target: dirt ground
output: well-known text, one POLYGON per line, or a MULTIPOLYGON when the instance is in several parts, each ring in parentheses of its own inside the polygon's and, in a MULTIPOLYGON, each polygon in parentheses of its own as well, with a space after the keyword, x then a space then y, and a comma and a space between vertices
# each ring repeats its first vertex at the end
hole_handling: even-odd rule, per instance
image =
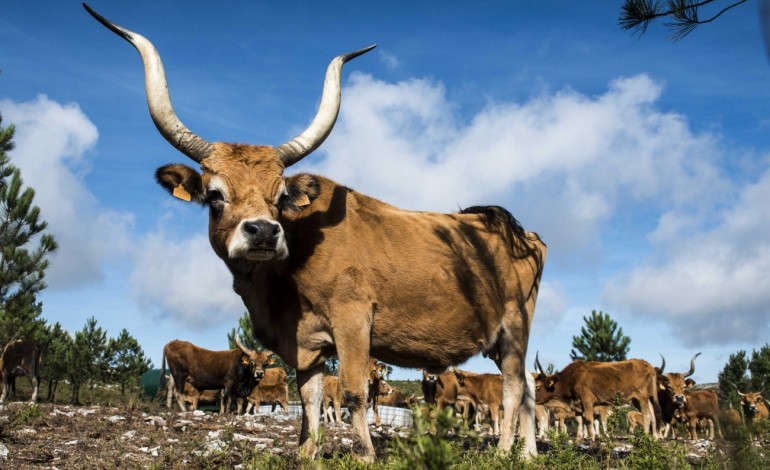
MULTIPOLYGON (((156 405, 142 403, 117 407, 95 406, 74 407, 63 405, 42 404, 32 407, 23 403, 12 403, 0 408, 0 468, 25 469, 179 468, 245 468, 243 464, 257 447, 268 453, 292 459, 296 456, 300 419, 280 413, 266 413, 246 416, 224 415, 201 412, 172 412, 156 405)), ((351 425, 327 425, 321 439, 323 456, 349 452, 353 443, 351 425)), ((383 426, 376 429, 371 426, 373 441, 380 459, 386 454, 390 442, 398 436, 406 437, 408 429, 383 426)), ((688 445, 688 456, 696 460, 707 453, 712 444, 707 441, 691 441, 688 445)), ((630 450, 629 445, 619 441, 616 451, 619 457, 630 450)), ((541 442, 538 446, 543 452, 548 446, 541 442)), ((585 452, 591 452, 586 445, 585 452)))

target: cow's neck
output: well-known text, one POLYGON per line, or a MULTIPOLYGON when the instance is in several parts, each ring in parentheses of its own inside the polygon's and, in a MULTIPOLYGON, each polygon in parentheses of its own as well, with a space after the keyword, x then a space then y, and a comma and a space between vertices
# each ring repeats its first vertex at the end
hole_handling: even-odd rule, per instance
POLYGON ((278 354, 289 366, 300 370, 307 369, 321 363, 334 352, 329 326, 325 317, 313 313, 309 305, 303 304, 295 283, 277 270, 282 266, 277 263, 264 263, 254 266, 247 272, 231 270, 234 277, 233 288, 241 297, 250 314, 254 336, 267 348, 278 354))

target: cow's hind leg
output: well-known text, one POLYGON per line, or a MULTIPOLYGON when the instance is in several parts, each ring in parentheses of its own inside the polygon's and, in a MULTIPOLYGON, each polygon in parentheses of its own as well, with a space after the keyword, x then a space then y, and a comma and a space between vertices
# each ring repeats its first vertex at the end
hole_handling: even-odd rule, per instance
POLYGON ((32 394, 30 399, 30 403, 36 403, 38 394, 39 380, 36 374, 34 373, 30 375, 29 380, 31 384, 32 388, 32 394))
POLYGON ((297 383, 303 408, 302 421, 299 444, 302 451, 307 457, 314 458, 317 451, 317 447, 316 440, 320 422, 320 410, 323 399, 323 375, 324 365, 320 364, 308 370, 302 371, 297 370, 297 383))
MULTIPOLYGON (((503 378, 503 397, 504 417, 500 440, 498 445, 500 450, 508 452, 513 444, 516 421, 519 416, 519 411, 526 385, 526 370, 524 366, 524 357, 526 353, 526 344, 522 346, 521 341, 514 341, 509 334, 503 333, 506 338, 501 337, 498 341, 498 347, 500 356, 499 365, 503 378)), ((534 403, 527 414, 526 419, 522 420, 522 426, 527 429, 526 437, 531 433, 527 426, 534 426, 534 403)), ((536 443, 525 442, 523 452, 525 456, 529 456, 536 443)))

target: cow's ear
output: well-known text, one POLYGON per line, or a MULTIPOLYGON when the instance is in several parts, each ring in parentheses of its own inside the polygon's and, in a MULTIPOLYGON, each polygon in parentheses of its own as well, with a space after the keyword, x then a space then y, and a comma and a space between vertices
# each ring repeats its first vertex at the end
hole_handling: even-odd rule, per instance
POLYGON ((156 170, 156 178, 159 184, 174 196, 185 201, 203 204, 205 197, 205 189, 203 186, 201 175, 193 169, 183 164, 170 164, 161 167, 156 170))
POLYGON ((268 365, 272 365, 275 364, 276 360, 275 354, 271 353, 268 358, 268 365))
POLYGON ((547 380, 545 385, 547 390, 551 391, 552 390, 555 388, 556 378, 551 378, 547 380))
POLYGON ((284 210, 299 211, 308 206, 320 195, 320 186, 315 176, 305 173, 301 173, 287 178, 285 184, 286 188, 286 192, 279 201, 280 208, 284 210))
POLYGON ((696 382, 693 380, 688 378, 688 379, 685 380, 685 388, 690 388, 694 386, 695 386, 696 382))
POLYGON ((243 365, 247 365, 249 364, 249 360, 246 356, 242 356, 241 359, 242 366, 243 365))

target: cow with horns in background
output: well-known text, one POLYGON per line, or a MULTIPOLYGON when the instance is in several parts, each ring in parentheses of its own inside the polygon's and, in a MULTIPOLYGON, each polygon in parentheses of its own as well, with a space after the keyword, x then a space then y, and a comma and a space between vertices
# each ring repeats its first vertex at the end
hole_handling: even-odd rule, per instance
MULTIPOLYGON (((189 391, 185 394, 185 387, 189 384, 200 393, 204 390, 224 390, 224 410, 230 410, 233 400, 241 390, 250 390, 262 380, 266 367, 276 362, 273 353, 266 351, 255 351, 243 346, 238 335, 234 338, 238 348, 233 350, 213 351, 202 348, 185 341, 174 340, 165 345, 162 358, 161 377, 161 388, 165 386, 167 364, 175 383, 177 401, 182 411, 186 411, 185 398, 189 398, 189 391)), ((192 398, 197 403, 197 396, 192 398)))
POLYGON ((672 427, 677 420, 675 411, 684 409, 687 402, 687 394, 685 393, 689 383, 686 379, 695 373, 695 359, 702 353, 697 353, 691 359, 690 368, 687 373, 677 373, 671 372, 665 373, 666 358, 661 354, 662 362, 660 368, 655 368, 657 373, 658 393, 658 399, 661 409, 661 417, 664 428, 662 431, 662 437, 666 438, 670 430, 675 435, 675 431, 672 427))
MULTIPOLYGON (((733 384, 737 392, 741 399, 740 404, 742 408, 744 418, 746 422, 751 423, 758 421, 762 419, 766 420, 770 418, 770 413, 768 409, 768 401, 762 396, 762 392, 748 392, 744 393, 739 390, 737 385, 733 384)), ((764 387, 764 381, 760 387, 761 391, 764 387)))
POLYGON ((581 413, 583 420, 587 425, 591 440, 595 439, 595 430, 593 424, 594 410, 597 405, 610 404, 618 397, 626 403, 636 406, 643 416, 645 431, 651 432, 654 437, 658 437, 655 416, 660 410, 657 393, 656 371, 647 361, 636 359, 614 362, 595 362, 575 360, 560 371, 550 375, 545 374, 536 354, 535 364, 539 374, 536 378, 536 403, 543 404, 555 399, 571 405, 576 413, 581 413))
POLYGON ((16 377, 25 376, 29 379, 32 387, 31 403, 35 403, 37 400, 42 352, 40 347, 35 341, 16 339, 7 343, 0 354, 0 375, 2 375, 2 394, 0 397, 0 404, 6 401, 10 389, 13 385, 16 377))
POLYGON ((535 454, 532 398, 524 399, 527 380, 524 362, 547 248, 536 233, 527 232, 507 210, 496 206, 471 207, 454 214, 404 211, 320 176, 302 173, 286 177, 283 172, 316 149, 330 134, 339 112, 341 90, 340 77, 343 64, 375 46, 334 58, 327 69, 318 113, 307 129, 297 137, 277 147, 209 142, 186 129, 173 110, 160 56, 149 40, 102 17, 86 5, 86 9, 102 24, 137 48, 144 63, 147 98, 153 122, 166 140, 200 166, 198 170, 182 164, 163 165, 156 173, 157 181, 174 196, 209 207, 209 239, 216 254, 224 261, 233 277, 233 288, 250 311, 253 335, 295 369, 303 410, 300 443, 304 455, 315 456, 318 447, 310 435, 318 432, 325 358, 338 355, 340 383, 355 433, 355 455, 370 462, 375 454, 365 417, 368 357, 373 356, 396 366, 440 371, 482 352, 493 359, 503 374, 504 416, 499 448, 511 449, 520 406, 524 402, 521 424, 525 455, 535 454))

